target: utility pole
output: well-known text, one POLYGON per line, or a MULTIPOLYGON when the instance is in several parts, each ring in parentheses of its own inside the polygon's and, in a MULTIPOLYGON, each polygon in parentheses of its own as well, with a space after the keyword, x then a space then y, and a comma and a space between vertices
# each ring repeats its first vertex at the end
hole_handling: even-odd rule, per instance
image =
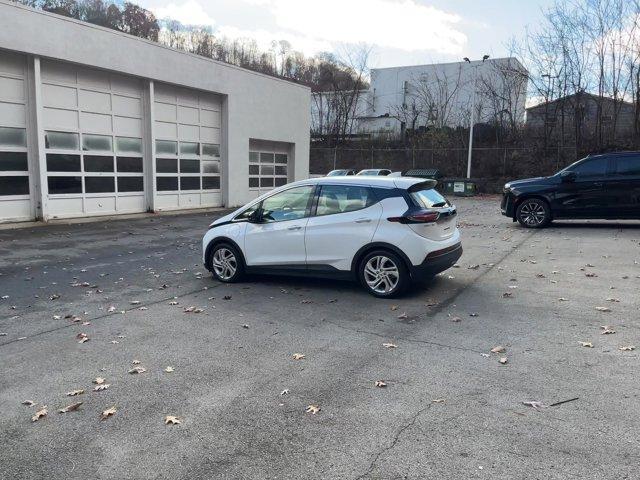
MULTIPOLYGON (((470 117, 469 140, 468 151, 467 174, 467 179, 471 178, 472 151, 473 145, 474 118, 475 112, 476 95, 477 85, 477 70, 480 65, 476 65, 472 68, 474 69, 472 92, 472 97, 470 117)), ((490 58, 489 55, 484 55, 482 59, 483 65, 485 61, 490 58)), ((464 61, 471 64, 471 60, 467 57, 464 57, 464 61)))

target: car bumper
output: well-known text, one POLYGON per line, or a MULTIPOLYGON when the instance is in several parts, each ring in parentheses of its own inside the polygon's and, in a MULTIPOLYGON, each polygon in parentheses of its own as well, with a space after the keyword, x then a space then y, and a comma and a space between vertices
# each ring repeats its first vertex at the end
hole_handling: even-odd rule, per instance
POLYGON ((419 265, 412 266, 411 271, 411 276, 416 280, 427 279, 435 275, 452 267, 462 255, 463 251, 461 243, 459 243, 441 250, 435 251, 427 255, 423 262, 419 265))
POLYGON ((514 209, 515 199, 511 192, 505 192, 502 199, 501 206, 501 211, 502 215, 512 218, 514 217, 514 209))

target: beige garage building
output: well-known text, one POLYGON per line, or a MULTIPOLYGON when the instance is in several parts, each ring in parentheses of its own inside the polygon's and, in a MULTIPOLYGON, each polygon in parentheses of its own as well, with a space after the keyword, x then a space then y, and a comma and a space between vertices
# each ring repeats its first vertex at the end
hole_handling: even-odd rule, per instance
POLYGON ((270 189, 308 176, 310 90, 306 87, 172 49, 124 34, 0 0, 0 17, 4 22, 0 34, 0 222, 60 218, 223 206, 237 206, 270 189))

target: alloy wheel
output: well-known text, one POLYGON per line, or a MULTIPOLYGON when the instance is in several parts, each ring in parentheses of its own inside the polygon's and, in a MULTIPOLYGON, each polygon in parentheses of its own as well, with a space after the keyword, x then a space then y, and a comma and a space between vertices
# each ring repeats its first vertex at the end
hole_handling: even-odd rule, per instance
POLYGON ((400 273, 398 267, 394 261, 387 257, 382 255, 378 255, 370 258, 367 262, 364 268, 364 278, 370 289, 379 294, 387 294, 393 291, 397 286, 400 279, 400 273))
POLYGON ((222 280, 229 280, 234 276, 237 270, 238 266, 237 260, 234 253, 229 249, 222 247, 215 251, 213 257, 212 264, 215 274, 222 280))
POLYGON ((519 217, 522 222, 528 226, 538 226, 544 223, 546 219, 546 214, 544 206, 538 202, 530 201, 523 204, 521 208, 519 213, 519 217))

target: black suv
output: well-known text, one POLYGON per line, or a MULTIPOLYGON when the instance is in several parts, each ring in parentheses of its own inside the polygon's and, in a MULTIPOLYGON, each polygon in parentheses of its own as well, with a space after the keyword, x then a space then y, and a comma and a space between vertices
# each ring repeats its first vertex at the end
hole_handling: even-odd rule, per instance
POLYGON ((552 176, 513 181, 505 184, 501 207, 502 213, 527 228, 541 228, 555 219, 640 219, 640 152, 620 152, 589 156, 574 163, 552 176))

